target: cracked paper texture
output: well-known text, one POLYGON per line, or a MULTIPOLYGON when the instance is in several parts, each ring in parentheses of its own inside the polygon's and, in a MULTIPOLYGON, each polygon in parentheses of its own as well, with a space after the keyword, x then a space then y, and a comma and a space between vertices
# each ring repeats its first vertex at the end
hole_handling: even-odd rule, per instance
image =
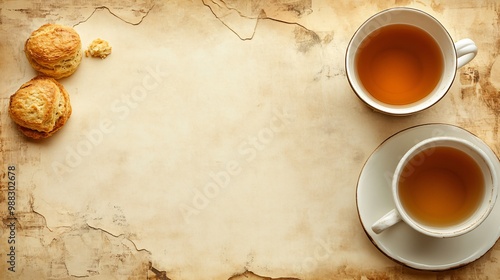
POLYGON ((290 0, 256 1, 218 0, 180 1, 110 1, 104 6, 97 1, 49 2, 2 1, 0 11, 2 90, 0 104, 2 168, 0 279, 7 279, 307 279, 387 279, 454 278, 483 279, 498 276, 500 249, 497 245, 479 260, 461 269, 443 273, 417 272, 394 263, 378 252, 365 235, 358 220, 355 203, 355 189, 358 174, 369 155, 385 138, 406 127, 427 122, 445 122, 460 125, 484 139, 498 153, 500 146, 498 127, 500 75, 498 22, 500 6, 495 1, 312 1, 290 0), (432 109, 413 117, 393 118, 372 112, 355 98, 346 81, 342 58, 350 36, 365 19, 377 11, 397 5, 411 6, 428 12, 440 19, 455 39, 471 36, 481 49, 476 59, 459 73, 449 95, 432 109), (30 32, 46 22, 56 22, 76 27, 85 48, 94 39, 100 37, 110 42, 114 52, 104 60, 85 58, 75 74, 61 81, 70 94, 74 113, 64 128, 50 139, 37 142, 25 139, 16 130, 6 113, 9 97, 23 83, 35 75, 24 56, 23 44, 30 32), (16 168, 16 211, 11 217, 8 211, 8 165, 16 168), (15 272, 9 271, 9 224, 15 220, 15 272))

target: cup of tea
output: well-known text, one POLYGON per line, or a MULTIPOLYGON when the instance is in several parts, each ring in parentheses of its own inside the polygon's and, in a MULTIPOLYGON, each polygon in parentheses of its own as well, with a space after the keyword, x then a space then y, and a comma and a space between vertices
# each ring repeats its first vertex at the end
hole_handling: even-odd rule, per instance
POLYGON ((473 59, 477 53, 477 47, 471 39, 462 39, 455 43, 449 34, 440 22, 429 14, 414 8, 398 7, 381 11, 364 22, 354 34, 348 45, 345 60, 346 74, 351 87, 357 96, 367 105, 377 111, 392 115, 409 115, 429 108, 445 96, 452 84, 458 68, 462 67, 473 59))
POLYGON ((371 228, 377 234, 402 221, 414 229, 426 235, 441 238, 459 236, 475 229, 488 217, 495 204, 499 187, 498 174, 490 157, 480 148, 471 142, 460 138, 443 136, 429 138, 416 144, 405 153, 398 163, 392 179, 392 194, 396 209, 391 210, 374 223, 371 228))

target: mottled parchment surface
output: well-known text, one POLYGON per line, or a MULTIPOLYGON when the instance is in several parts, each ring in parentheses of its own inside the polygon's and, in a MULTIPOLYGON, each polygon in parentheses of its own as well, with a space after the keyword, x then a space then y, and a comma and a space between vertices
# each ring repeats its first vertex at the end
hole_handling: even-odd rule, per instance
POLYGON ((477 134, 499 154, 500 76, 500 3, 496 1, 405 1, 217 0, 165 1, 9 1, 0 1, 0 67, 2 71, 0 101, 1 194, 0 199, 0 279, 13 279, 417 279, 493 279, 500 274, 500 248, 498 244, 475 263, 449 272, 423 272, 400 266, 379 252, 366 237, 356 213, 355 190, 359 172, 372 151, 387 137, 409 126, 435 122, 455 124, 477 134), (458 72, 449 94, 434 107, 414 116, 397 118, 373 112, 356 98, 346 80, 343 55, 353 32, 366 18, 382 9, 403 5, 424 10, 439 19, 456 41, 469 36, 480 47, 477 57, 458 72), (24 57, 23 46, 31 31, 50 21, 75 27, 85 47, 98 37, 109 41, 114 52, 105 59, 85 58, 75 74, 60 81, 70 93, 73 114, 64 129, 45 141, 29 141, 18 132, 7 114, 9 96, 36 74, 24 57), (15 211, 11 216, 8 207, 8 166, 16 167, 15 211), (10 247, 15 239, 15 272, 9 270, 10 247), (14 239, 9 226, 15 222, 14 239))

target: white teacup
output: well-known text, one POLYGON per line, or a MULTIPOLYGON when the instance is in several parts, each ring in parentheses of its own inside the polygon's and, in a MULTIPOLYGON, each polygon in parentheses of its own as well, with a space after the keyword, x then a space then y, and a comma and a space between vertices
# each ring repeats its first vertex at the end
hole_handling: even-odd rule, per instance
POLYGON ((483 150, 471 142, 459 138, 442 136, 430 138, 418 143, 408 150, 400 160, 395 170, 392 180, 392 194, 396 208, 387 213, 372 225, 372 230, 376 233, 380 233, 401 221, 403 221, 417 231, 426 235, 441 238, 459 236, 475 229, 488 217, 495 204, 499 187, 498 174, 499 170, 495 170, 492 160, 483 150), (448 222, 442 225, 429 223, 423 219, 419 219, 415 213, 424 213, 426 217, 431 213, 437 213, 447 219, 449 215, 454 215, 461 212, 465 207, 470 208, 468 212, 454 222, 448 222), (453 201, 457 187, 464 187, 476 184, 482 181, 482 192, 477 192, 471 207, 466 205, 473 192, 465 192, 462 200, 453 201), (481 180, 473 180, 474 168, 466 167, 459 157, 451 156, 449 152, 451 148, 462 152, 472 160, 467 163, 471 164, 476 163, 473 167, 478 167, 477 178, 481 180), (445 204, 451 201, 454 208, 440 208, 439 200, 434 198, 440 193, 445 204), (411 196, 404 197, 402 187, 412 186, 414 188, 411 196), (427 188, 427 196, 419 192, 427 188), (448 184, 452 184, 455 189, 449 189, 448 184), (474 184, 469 184, 467 180, 474 181, 474 184), (464 173, 460 168, 466 168, 464 173), (423 209, 416 208, 415 204, 423 209), (409 203, 407 197, 411 198, 409 203), (406 184, 404 180, 409 180, 406 184), (412 213, 410 208, 414 208, 412 213), (436 212, 438 208, 441 212, 436 212))
POLYGON ((430 107, 436 103, 445 96, 452 84, 456 75, 457 69, 463 66, 472 60, 477 53, 477 48, 474 42, 470 39, 464 39, 454 43, 451 37, 444 27, 435 18, 424 12, 416 9, 399 7, 382 11, 376 14, 363 23, 355 33, 348 45, 346 53, 345 62, 346 72, 348 80, 355 94, 367 105, 377 111, 392 115, 408 115, 421 111, 430 107), (417 27, 428 33, 436 42, 443 56, 443 66, 440 80, 434 88, 423 98, 410 104, 394 105, 383 102, 371 95, 369 91, 365 88, 360 80, 356 63, 356 57, 362 43, 376 35, 380 28, 396 24, 403 24, 417 27))

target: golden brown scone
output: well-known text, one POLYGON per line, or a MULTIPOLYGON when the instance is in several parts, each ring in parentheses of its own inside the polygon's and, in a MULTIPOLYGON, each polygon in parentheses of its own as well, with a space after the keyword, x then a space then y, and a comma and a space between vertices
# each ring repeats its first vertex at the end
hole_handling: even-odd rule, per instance
POLYGON ((34 69, 44 75, 58 79, 69 76, 75 72, 82 59, 82 47, 80 37, 76 31, 71 27, 48 23, 42 26, 33 32, 27 40, 25 44, 25 53, 28 60, 34 69))
POLYGON ((10 117, 18 126, 21 132, 28 137, 35 139, 40 139, 49 137, 61 128, 69 118, 72 112, 69 96, 67 92, 62 85, 53 78, 40 76, 32 79, 24 84, 10 97, 9 112, 10 117))

